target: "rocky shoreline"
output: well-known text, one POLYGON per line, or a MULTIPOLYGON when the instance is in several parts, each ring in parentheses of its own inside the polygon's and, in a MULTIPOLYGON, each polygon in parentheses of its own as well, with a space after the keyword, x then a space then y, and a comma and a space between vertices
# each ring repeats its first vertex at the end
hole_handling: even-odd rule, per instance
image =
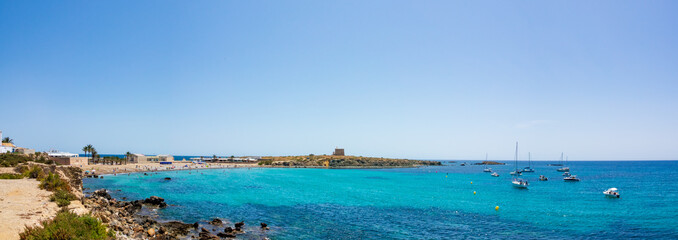
MULTIPOLYGON (((224 221, 220 219, 214 219, 208 222, 196 222, 191 224, 178 221, 173 221, 161 222, 149 214, 144 214, 145 210, 149 210, 165 208, 168 206, 162 197, 153 196, 143 200, 127 201, 120 201, 111 197, 107 190, 100 189, 95 191, 84 199, 84 205, 91 211, 91 215, 98 218, 116 232, 116 239, 154 239, 158 240, 165 239, 198 239, 202 240, 235 238, 245 233, 244 222, 235 223, 232 227, 224 221)), ((258 229, 264 231, 269 229, 266 223, 261 223, 258 229)))

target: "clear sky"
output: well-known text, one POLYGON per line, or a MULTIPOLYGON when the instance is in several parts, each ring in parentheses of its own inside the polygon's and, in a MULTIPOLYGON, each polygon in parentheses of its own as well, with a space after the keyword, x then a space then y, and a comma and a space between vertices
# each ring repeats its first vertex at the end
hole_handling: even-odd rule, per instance
POLYGON ((678 159, 678 1, 321 1, 0 1, 0 129, 20 146, 76 152, 92 143, 100 153, 123 153, 127 151, 150 154, 199 155, 267 155, 330 154, 336 145, 352 155, 434 159, 485 159, 513 159, 514 141, 520 141, 523 160, 530 151, 534 159, 557 159, 563 151, 573 160, 605 160, 678 159))

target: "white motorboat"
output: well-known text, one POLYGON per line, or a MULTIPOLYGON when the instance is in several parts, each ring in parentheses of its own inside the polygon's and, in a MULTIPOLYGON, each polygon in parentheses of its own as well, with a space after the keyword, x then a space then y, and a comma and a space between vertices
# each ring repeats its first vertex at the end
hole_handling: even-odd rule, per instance
POLYGON ((577 182, 581 180, 579 179, 578 179, 576 175, 571 175, 566 177, 562 180, 566 181, 570 181, 575 182, 575 181, 577 182))
POLYGON ((615 198, 620 198, 620 194, 618 193, 618 189, 616 188, 610 188, 603 192, 605 196, 615 198))
POLYGON ((515 176, 520 176, 523 174, 519 171, 518 170, 510 172, 510 175, 515 176))
POLYGON ((568 172, 564 172, 562 175, 562 176, 566 176, 567 177, 572 175, 568 172))
POLYGON ((513 179, 512 183, 514 187, 523 189, 527 189, 529 185, 528 181, 521 179, 513 179))
POLYGON ((495 172, 494 172, 490 175, 494 177, 499 177, 499 174, 495 172))

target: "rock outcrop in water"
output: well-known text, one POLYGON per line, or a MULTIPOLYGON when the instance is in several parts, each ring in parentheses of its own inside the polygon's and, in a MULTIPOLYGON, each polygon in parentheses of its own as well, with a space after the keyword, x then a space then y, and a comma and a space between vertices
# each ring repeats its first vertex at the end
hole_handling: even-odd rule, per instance
POLYGON ((476 163, 473 165, 505 165, 505 163, 503 163, 492 161, 484 161, 480 163, 476 163))
POLYGON ((163 208, 167 207, 167 204, 165 203, 163 198, 155 196, 151 196, 143 201, 144 204, 148 204, 152 206, 155 206, 159 208, 163 208))

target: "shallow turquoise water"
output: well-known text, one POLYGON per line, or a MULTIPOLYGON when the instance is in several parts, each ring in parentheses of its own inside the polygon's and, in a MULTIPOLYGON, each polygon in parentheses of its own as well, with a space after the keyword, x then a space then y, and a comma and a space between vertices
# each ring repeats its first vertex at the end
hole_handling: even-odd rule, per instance
POLYGON ((483 166, 450 166, 398 169, 293 169, 289 168, 223 169, 165 172, 145 176, 141 174, 107 176, 103 179, 86 179, 84 185, 88 189, 106 188, 114 191, 112 195, 119 198, 140 199, 155 195, 164 197, 172 206, 158 212, 164 218, 192 222, 219 217, 235 222, 243 220, 249 225, 256 225, 260 222, 267 222, 273 229, 265 234, 274 239, 373 239, 500 238, 515 237, 517 233, 522 238, 626 238, 630 237, 678 239, 678 161, 657 161, 653 162, 570 162, 570 169, 583 181, 579 182, 564 182, 560 173, 543 162, 533 163, 536 173, 525 173, 522 178, 531 182, 529 191, 512 188, 508 173, 514 166, 490 166, 503 176, 496 178, 482 172, 483 166), (622 195, 621 199, 605 198, 601 192, 610 187, 618 187, 622 195), (538 175, 550 177, 548 182, 537 182, 538 175), (171 177, 172 181, 164 181, 163 177, 171 177))

